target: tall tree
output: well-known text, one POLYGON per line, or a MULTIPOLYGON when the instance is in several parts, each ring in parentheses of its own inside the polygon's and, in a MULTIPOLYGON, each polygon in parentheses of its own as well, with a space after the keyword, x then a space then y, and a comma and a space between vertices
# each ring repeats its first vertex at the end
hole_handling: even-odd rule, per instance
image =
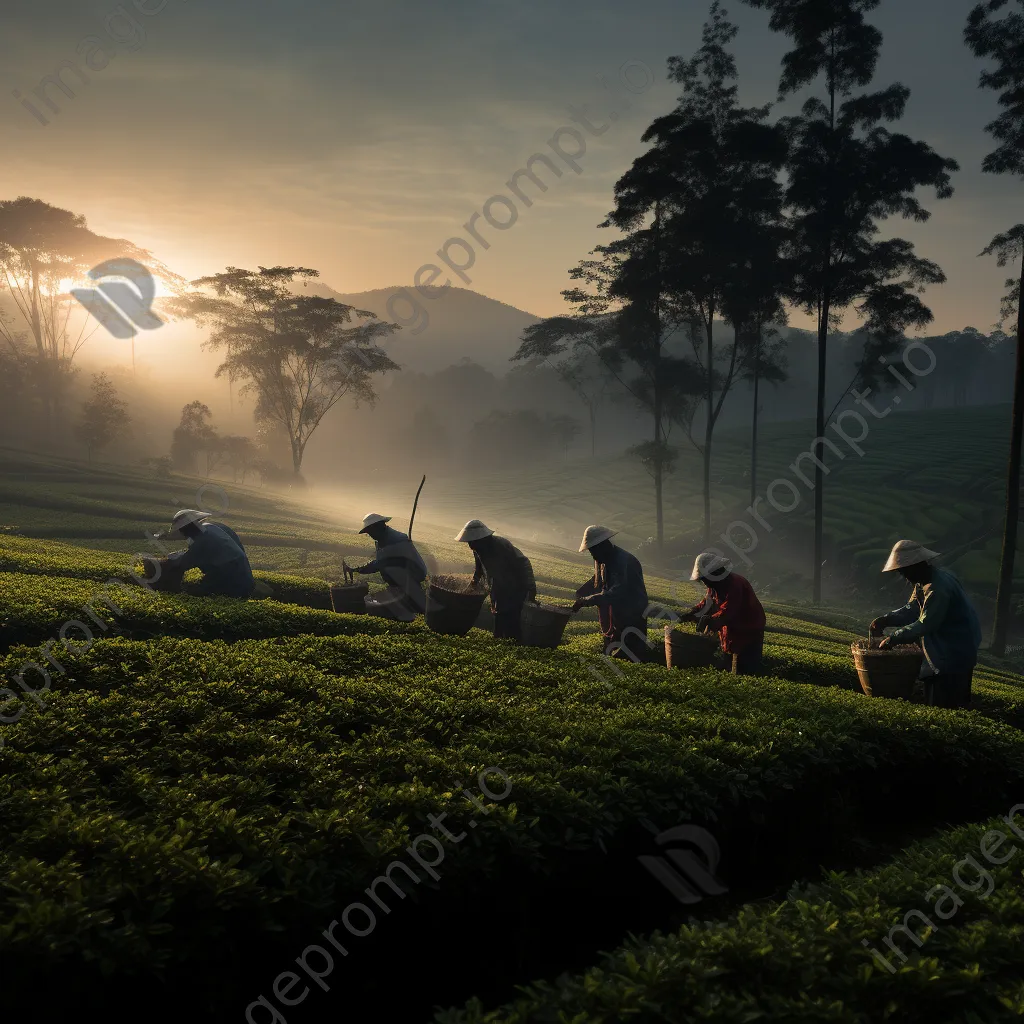
POLYGON ((631 450, 651 473, 655 486, 656 539, 660 549, 664 539, 663 480, 676 458, 668 442, 672 423, 686 421, 700 392, 700 376, 692 361, 673 352, 670 340, 685 326, 689 314, 669 291, 667 267, 669 256, 658 209, 651 224, 592 251, 596 259, 584 260, 569 272, 578 285, 561 293, 576 309, 574 316, 548 318, 526 329, 514 359, 549 358, 569 353, 574 357, 594 359, 651 419, 652 439, 631 450))
POLYGON ((144 265, 171 286, 177 286, 181 280, 144 250, 125 240, 100 236, 88 229, 85 217, 25 196, 0 202, 0 291, 9 291, 17 317, 0 317, 0 338, 27 370, 44 407, 47 432, 52 439, 77 353, 100 325, 84 316, 76 329, 73 324, 73 312, 79 308, 68 291, 74 283, 94 284, 87 276, 89 270, 112 258, 129 258, 144 265))
POLYGON ((703 30, 702 44, 691 59, 669 58, 669 77, 684 88, 673 112, 654 121, 642 139, 655 144, 616 185, 617 206, 608 221, 623 230, 633 230, 658 208, 665 219, 664 234, 670 259, 669 284, 678 305, 689 310, 689 333, 704 380, 704 431, 702 443, 688 436, 703 456, 704 532, 706 543, 711 537, 711 474, 713 435, 726 399, 737 378, 741 352, 738 328, 735 324, 731 344, 715 346, 715 322, 728 314, 729 296, 750 287, 748 253, 758 233, 781 217, 782 192, 777 178, 786 156, 786 137, 777 127, 765 124, 770 107, 748 109, 737 106, 736 62, 727 48, 738 32, 716 0, 703 30))
POLYGON ((1017 224, 1006 233, 997 235, 981 255, 995 255, 999 268, 1021 260, 1021 272, 1006 281, 1007 293, 1002 300, 1000 326, 1008 320, 1016 321, 1016 356, 1011 424, 1010 449, 1008 461, 1004 524, 991 647, 993 653, 1001 657, 1005 652, 1011 610, 1014 570, 1020 508, 1022 429, 1024 425, 1024 351, 1020 342, 1024 334, 1024 306, 1021 302, 1022 284, 1024 280, 1024 224, 1017 224))
POLYGON ((93 374, 90 397, 83 405, 81 418, 75 429, 76 435, 86 448, 88 460, 92 460, 93 453, 106 447, 124 433, 130 422, 130 417, 127 412, 127 403, 120 398, 115 386, 106 373, 93 374))
POLYGON ((224 351, 225 357, 216 374, 245 382, 239 394, 254 393, 256 422, 267 420, 279 423, 288 433, 294 475, 298 478, 307 443, 328 412, 346 395, 372 405, 376 399, 371 376, 400 368, 376 345, 376 339, 397 331, 399 326, 378 320, 373 312, 355 309, 330 298, 295 294, 290 285, 297 278, 306 280, 320 276, 316 270, 293 267, 259 268, 257 272, 236 268, 192 282, 209 292, 195 292, 168 303, 170 311, 212 329, 205 347, 224 351), (353 316, 366 322, 353 324, 353 316))
POLYGON ((776 387, 788 381, 786 350, 786 342, 777 329, 771 325, 771 320, 748 321, 745 337, 746 343, 741 377, 752 384, 751 452, 750 457, 750 499, 752 508, 757 500, 758 434, 760 407, 760 389, 762 384, 770 384, 776 387))
POLYGON ((739 208, 737 248, 741 256, 723 292, 723 317, 734 329, 734 347, 741 352, 739 377, 753 384, 750 474, 751 506, 757 499, 757 468, 760 389, 763 382, 778 386, 788 379, 785 341, 775 327, 787 323, 786 300, 791 288, 793 270, 785 255, 790 231, 783 215, 783 191, 775 175, 784 158, 785 148, 776 135, 775 159, 750 177, 747 196, 739 208))
MULTIPOLYGON (((882 39, 881 33, 863 19, 881 0, 743 0, 750 6, 771 11, 770 27, 791 37, 795 47, 783 57, 780 98, 819 82, 823 92, 806 100, 799 114, 782 120, 791 140, 786 197, 793 228, 791 252, 797 272, 794 298, 797 306, 817 318, 818 356, 816 425, 818 437, 823 437, 826 423, 827 340, 830 329, 838 328, 844 312, 855 305, 875 343, 865 348, 864 365, 897 348, 907 327, 927 325, 933 316, 916 294, 926 285, 946 280, 938 266, 915 255, 912 244, 900 239, 877 240, 879 220, 895 215, 921 222, 931 216, 914 196, 918 187, 931 186, 939 199, 951 196, 950 176, 958 164, 935 153, 929 146, 883 127, 902 118, 910 91, 899 83, 875 93, 855 92, 873 81, 882 39)), ((820 603, 824 539, 824 467, 820 462, 815 467, 813 600, 820 603)))
MULTIPOLYGON (((965 41, 976 56, 990 60, 994 66, 981 74, 980 87, 999 91, 1000 115, 985 128, 1000 145, 983 160, 982 169, 988 173, 1024 176, 1024 66, 1021 56, 1024 51, 1024 15, 1018 9, 999 19, 992 17, 1007 7, 1009 0, 988 0, 977 5, 970 13, 965 31, 965 41)), ((1020 500, 1022 437, 1024 430, 1024 311, 1020 300, 1021 282, 1024 277, 1024 262, 1022 258, 1022 278, 1010 283, 1011 292, 1004 301, 1003 318, 1017 312, 1016 356, 1004 527, 992 640, 992 651, 1001 656, 1005 650, 1009 622, 1020 500)), ((983 254, 996 254, 999 267, 1022 257, 1023 225, 1018 224, 1007 233, 997 236, 983 254)))

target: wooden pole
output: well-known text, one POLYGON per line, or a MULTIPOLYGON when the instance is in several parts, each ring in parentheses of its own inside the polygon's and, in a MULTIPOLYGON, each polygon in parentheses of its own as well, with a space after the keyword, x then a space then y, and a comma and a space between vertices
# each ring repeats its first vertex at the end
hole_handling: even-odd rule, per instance
POLYGON ((419 498, 421 492, 426 480, 426 476, 424 475, 415 496, 408 532, 409 539, 411 540, 412 536, 412 529, 419 498))

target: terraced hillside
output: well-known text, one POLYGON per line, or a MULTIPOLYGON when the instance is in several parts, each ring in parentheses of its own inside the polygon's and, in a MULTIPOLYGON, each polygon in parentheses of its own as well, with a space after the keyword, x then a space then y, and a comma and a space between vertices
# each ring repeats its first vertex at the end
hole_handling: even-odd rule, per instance
MULTIPOLYGON (((1024 796, 1024 678, 1011 663, 984 659, 970 713, 926 708, 919 702, 871 700, 859 694, 848 651, 864 617, 770 603, 765 678, 738 679, 711 669, 681 672, 602 659, 592 612, 573 620, 558 651, 517 648, 476 629, 463 639, 431 634, 421 619, 409 625, 327 611, 327 585, 342 557, 363 558, 370 546, 341 512, 333 519, 288 499, 228 485, 229 513, 274 597, 246 602, 149 593, 130 573, 174 508, 193 505, 202 481, 148 479, 129 473, 25 458, 21 478, 6 477, 10 533, 0 534, 0 651, 7 688, 0 714, 0 941, 10 1006, 47 994, 47 1012, 75 1017, 93 1009, 112 1021, 152 1018, 301 1024, 335 1019, 444 1021, 738 1021, 1017 1020, 1024 1012, 1015 954, 1022 936, 1021 861, 986 862, 977 846, 1024 796), (637 860, 660 851, 654 836, 683 822, 706 828, 721 847, 720 891, 695 905, 680 905, 637 860), (889 933, 936 886, 950 885, 964 904, 935 930, 889 933), (960 864, 961 888, 949 878, 966 854, 992 873, 991 900, 960 864), (899 962, 892 974, 872 950, 899 962)), ((527 543, 545 596, 565 601, 592 567, 573 552, 527 543)), ((436 508, 415 531, 436 568, 467 569, 469 561, 436 508)), ((650 593, 670 611, 697 596, 677 573, 649 571, 650 593)))
MULTIPOLYGON (((826 448, 826 587, 829 600, 864 606, 880 597, 878 570, 893 542, 903 536, 917 537, 943 552, 985 609, 996 580, 1001 533, 1009 411, 1004 407, 891 414, 869 422, 865 438, 855 420, 841 425, 856 447, 831 430, 826 432, 841 458, 826 448)), ((513 535, 575 549, 581 524, 598 521, 620 528, 625 544, 635 550, 655 533, 652 482, 643 469, 623 456, 592 463, 584 459, 523 474, 482 474, 472 482, 433 480, 430 513, 458 522, 468 517, 463 510, 482 508, 513 535)), ((757 492, 761 497, 757 510, 772 529, 765 529, 750 512, 749 436, 729 432, 716 439, 712 505, 716 540, 733 523, 746 523, 757 537, 744 571, 779 600, 810 594, 809 542, 813 524, 813 462, 806 456, 792 469, 815 435, 811 421, 763 426, 757 492), (766 496, 772 482, 782 480, 773 496, 782 509, 800 498, 792 513, 775 511, 766 496)), ((674 571, 683 571, 699 543, 702 518, 702 470, 697 453, 683 444, 677 466, 665 483, 666 536, 673 559, 666 564, 674 571)), ((750 534, 740 525, 730 534, 739 549, 750 547, 750 534)), ((1017 572, 1024 585, 1024 559, 1018 559, 1017 572)))
MULTIPOLYGON (((826 589, 830 606, 854 609, 861 617, 901 595, 879 578, 878 569, 894 540, 912 535, 940 550, 965 582, 986 618, 994 591, 1001 531, 1007 409, 997 408, 895 413, 870 421, 867 436, 855 448, 830 431, 841 459, 825 449, 829 472, 826 481, 826 589)), ((200 504, 219 511, 246 540, 255 563, 263 570, 321 576, 338 571, 339 558, 369 549, 354 530, 364 512, 377 508, 405 523, 417 481, 396 480, 384 470, 371 481, 352 481, 333 491, 316 488, 295 499, 227 482, 183 478, 160 480, 121 468, 88 466, 0 449, 0 523, 29 536, 61 539, 122 552, 152 551, 145 534, 161 528, 176 508, 200 504)), ((483 466, 473 479, 430 477, 417 514, 416 538, 444 569, 466 567, 466 549, 450 539, 468 518, 481 517, 546 563, 551 578, 583 579, 588 566, 575 552, 584 526, 601 521, 620 529, 622 541, 653 569, 655 553, 646 542, 654 532, 653 487, 643 468, 623 456, 594 463, 584 459, 508 474, 483 466)), ((766 529, 749 514, 749 448, 746 434, 724 434, 716 443, 713 494, 716 544, 733 523, 731 538, 744 550, 757 537, 743 570, 770 599, 792 603, 809 597, 811 508, 812 462, 806 456, 813 434, 809 423, 770 424, 763 428, 758 493, 764 496, 773 481, 790 481, 800 501, 791 513, 777 512, 762 497, 757 510, 772 529, 766 529)), ((684 446, 665 492, 667 551, 651 575, 683 580, 700 543, 701 471, 696 453, 684 446)), ((788 484, 780 484, 776 501, 784 507, 793 500, 788 484)), ((857 423, 847 423, 847 435, 859 438, 857 423)))
MULTIPOLYGON (((949 712, 856 694, 844 628, 772 613, 765 679, 737 680, 713 670, 670 672, 655 665, 606 667, 591 621, 574 622, 557 652, 515 648, 476 630, 463 640, 363 616, 340 616, 316 607, 325 585, 314 578, 265 576, 284 598, 245 602, 157 594, 107 583, 131 560, 117 553, 10 535, 0 539, 0 642, 10 691, 0 726, 0 806, 4 807, 0 940, 14 1004, 48 984, 54 1013, 101 1009, 110 1020, 188 1013, 193 1020, 313 1021, 333 1018, 475 1020, 580 1020, 683 1019, 697 1007, 711 1020, 747 1021, 756 1008, 792 1009, 782 985, 718 997, 722 969, 779 971, 764 947, 767 927, 778 950, 830 950, 842 972, 805 974, 804 1019, 869 1020, 881 995, 861 993, 865 977, 915 1018, 914 987, 932 948, 950 957, 949 976, 971 973, 993 1020, 1014 1018, 1016 990, 1004 962, 1015 932, 1014 876, 1002 871, 999 917, 969 941, 958 932, 911 958, 914 971, 891 978, 858 940, 908 903, 907 887, 889 885, 880 904, 873 877, 844 888, 856 926, 845 946, 830 917, 839 882, 819 869, 876 871, 908 841, 1009 809, 1024 787, 1024 679, 1004 667, 988 666, 979 675, 977 711, 949 712), (636 860, 655 849, 652 834, 685 821, 701 824, 722 846, 719 874, 729 891, 698 908, 678 906, 636 860), (581 973, 628 936, 681 927, 679 934, 612 957, 650 967, 628 983, 622 970, 581 973), (506 1012, 483 1009, 515 998, 517 985, 576 971, 556 993, 536 989, 506 1012), (769 914, 770 903, 803 882, 825 886, 769 914), (693 913, 715 931, 682 923, 693 913)), ((946 864, 911 853, 923 884, 941 882, 946 864)), ((564 594, 568 582, 552 559, 547 591, 564 594)), ((986 922, 976 900, 963 922, 986 922)))

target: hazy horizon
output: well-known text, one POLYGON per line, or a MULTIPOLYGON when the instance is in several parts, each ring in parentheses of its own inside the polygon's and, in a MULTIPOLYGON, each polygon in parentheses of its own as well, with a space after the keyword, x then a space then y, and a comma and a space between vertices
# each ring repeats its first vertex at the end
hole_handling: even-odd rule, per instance
MULTIPOLYGON (((429 14, 402 3, 354 5, 343 13, 298 3, 283 21, 270 3, 242 4, 236 0, 140 0, 131 21, 110 16, 117 6, 100 0, 13 0, 0 44, 8 101, 0 105, 0 123, 12 144, 0 169, 0 196, 30 195, 83 214, 98 233, 130 238, 189 279, 234 266, 308 265, 320 271, 324 282, 343 295, 412 285, 417 268, 438 260, 436 253, 493 194, 509 194, 509 177, 572 119, 568 107, 586 105, 600 134, 587 133, 578 173, 561 164, 560 178, 541 167, 548 191, 524 185, 533 201, 504 232, 477 219, 490 248, 477 244, 468 282, 443 268, 452 282, 540 318, 569 311, 559 292, 570 285, 568 270, 611 233, 595 227, 610 210, 612 185, 644 148, 639 138, 653 117, 671 110, 679 88, 666 80, 666 57, 694 52, 708 7, 642 0, 623 21, 610 3, 516 6, 454 4, 429 14), (83 61, 104 38, 112 58, 83 85, 67 70, 73 100, 49 87, 55 114, 32 91, 65 60, 83 61), (644 74, 644 64, 655 79, 613 123, 597 120, 629 94, 605 90, 597 76, 614 83, 625 65, 638 86, 644 74), (48 116, 45 126, 23 105, 14 90, 48 116)), ((901 80, 912 89, 908 112, 896 128, 960 161, 952 200, 923 197, 933 217, 925 225, 893 220, 882 227, 906 237, 947 272, 948 284, 927 291, 937 334, 971 325, 987 331, 996 320, 1005 273, 976 253, 1017 218, 1003 208, 1016 184, 980 172, 981 157, 993 147, 983 128, 996 113, 995 97, 976 88, 981 67, 960 39, 970 2, 884 4, 868 17, 885 35, 876 84, 901 80)), ((742 103, 774 102, 784 39, 767 29, 767 15, 736 2, 726 8, 741 30, 735 43, 742 103)))

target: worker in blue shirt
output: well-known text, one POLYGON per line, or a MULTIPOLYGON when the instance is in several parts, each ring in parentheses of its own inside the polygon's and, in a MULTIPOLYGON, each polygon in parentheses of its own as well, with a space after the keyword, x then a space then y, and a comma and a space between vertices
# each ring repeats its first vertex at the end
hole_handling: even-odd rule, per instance
POLYGON ((982 637, 977 613, 958 580, 951 572, 931 564, 938 554, 911 540, 901 540, 893 548, 883 572, 897 571, 915 587, 907 605, 878 617, 870 623, 869 631, 872 636, 880 635, 887 626, 900 627, 881 641, 881 649, 919 641, 925 656, 921 672, 925 685, 926 700, 929 705, 952 708, 970 708, 973 673, 982 637))
POLYGON ((353 572, 364 575, 378 573, 388 588, 384 593, 363 599, 368 611, 404 621, 412 621, 416 615, 425 613, 425 597, 422 584, 429 573, 423 559, 408 535, 388 526, 391 519, 374 512, 364 517, 359 533, 368 535, 375 543, 375 559, 361 566, 351 568, 353 572))
POLYGON ((179 576, 190 569, 197 568, 203 573, 203 578, 192 593, 209 596, 217 595, 243 599, 251 596, 254 581, 248 558, 241 542, 233 530, 224 524, 209 522, 211 514, 189 509, 179 511, 174 517, 170 530, 161 536, 168 538, 184 538, 190 542, 186 550, 171 554, 167 559, 168 568, 179 576))
POLYGON ((603 526, 591 525, 586 530, 578 552, 589 551, 595 562, 595 576, 577 590, 573 610, 595 606, 598 610, 600 630, 606 643, 605 653, 612 657, 628 657, 634 661, 645 661, 651 653, 647 637, 647 614, 649 603, 641 564, 635 556, 614 544, 609 540, 618 532, 603 526))

